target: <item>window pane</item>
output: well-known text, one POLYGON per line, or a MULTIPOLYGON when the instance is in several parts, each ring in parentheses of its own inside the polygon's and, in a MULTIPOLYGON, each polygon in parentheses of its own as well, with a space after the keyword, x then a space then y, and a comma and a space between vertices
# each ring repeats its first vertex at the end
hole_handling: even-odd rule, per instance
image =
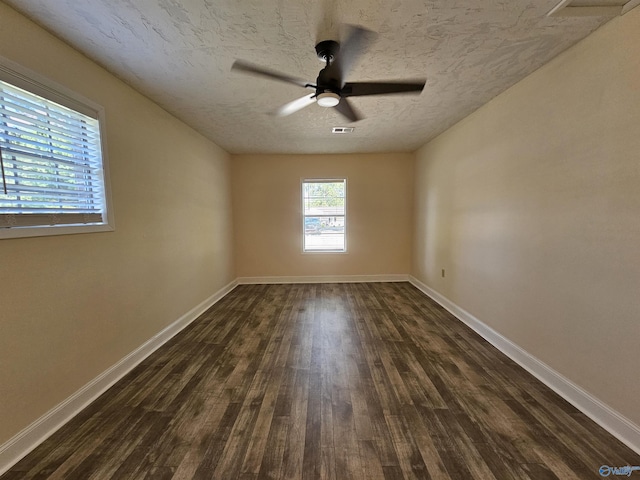
POLYGON ((304 251, 345 251, 346 247, 345 228, 346 230, 345 213, 346 180, 319 181, 308 181, 303 183, 304 251))
POLYGON ((345 215, 345 181, 339 182, 327 182, 305 183, 304 194, 304 215, 345 215))

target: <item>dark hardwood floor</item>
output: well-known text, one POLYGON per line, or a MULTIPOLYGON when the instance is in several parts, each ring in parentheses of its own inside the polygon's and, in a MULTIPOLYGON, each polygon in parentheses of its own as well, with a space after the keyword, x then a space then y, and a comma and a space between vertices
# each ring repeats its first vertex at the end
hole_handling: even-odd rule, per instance
POLYGON ((291 479, 448 479, 523 479, 538 480, 597 479, 600 466, 640 465, 640 457, 604 431, 408 283, 371 284, 267 285, 239 286, 5 474, 1 479, 214 479, 226 480, 291 479))

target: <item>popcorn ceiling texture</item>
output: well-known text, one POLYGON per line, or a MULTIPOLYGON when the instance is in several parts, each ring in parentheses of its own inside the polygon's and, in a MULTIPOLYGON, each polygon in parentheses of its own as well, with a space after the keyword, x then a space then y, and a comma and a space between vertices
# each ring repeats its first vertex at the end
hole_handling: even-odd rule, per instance
POLYGON ((545 14, 555 6, 557 0, 459 0, 421 1, 353 0, 348 2, 304 0, 62 0, 3 0, 7 4, 33 19, 231 153, 325 153, 413 151, 608 21, 602 17, 548 18, 545 14), (234 59, 242 59, 313 81, 323 64, 315 57, 314 45, 321 39, 339 39, 339 24, 354 23, 378 32, 377 39, 349 75, 349 81, 365 81, 428 78, 422 95, 353 98, 353 105, 367 118, 352 125, 357 129, 348 136, 332 136, 330 127, 347 124, 337 112, 314 105, 287 118, 271 117, 268 112, 309 92, 298 87, 230 72, 234 59))

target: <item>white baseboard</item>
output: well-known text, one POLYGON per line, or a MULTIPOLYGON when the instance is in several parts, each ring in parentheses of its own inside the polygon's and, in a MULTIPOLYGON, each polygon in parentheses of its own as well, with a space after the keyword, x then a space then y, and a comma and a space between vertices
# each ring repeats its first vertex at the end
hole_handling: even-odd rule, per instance
POLYGON ((192 322, 236 287, 238 282, 234 280, 202 302, 108 369, 65 400, 0 446, 0 476, 50 436, 146 358, 192 322))
POLYGON ((476 318, 472 315, 411 275, 354 275, 347 276, 259 277, 241 277, 230 283, 195 307, 44 415, 0 446, 0 476, 4 473, 141 362, 240 284, 324 283, 369 282, 399 282, 410 281, 414 286, 433 299, 489 342, 637 453, 640 454, 640 427, 563 376, 476 318))
POLYGON ((532 355, 454 303, 413 276, 409 276, 409 280, 413 285, 435 301, 472 329, 490 343, 578 409, 634 451, 640 455, 640 427, 532 355))
POLYGON ((389 274, 387 275, 342 275, 320 276, 270 276, 248 277, 238 277, 238 284, 283 284, 308 283, 362 283, 385 282, 409 282, 409 275, 403 274, 389 274))

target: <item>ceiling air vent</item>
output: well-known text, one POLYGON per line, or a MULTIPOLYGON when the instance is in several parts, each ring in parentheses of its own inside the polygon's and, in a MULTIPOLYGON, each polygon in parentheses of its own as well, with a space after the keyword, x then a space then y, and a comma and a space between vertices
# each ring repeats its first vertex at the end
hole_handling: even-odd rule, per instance
POLYGON ((632 9, 640 4, 640 0, 563 0, 546 15, 551 16, 563 16, 567 17, 574 16, 602 16, 613 17, 625 14, 632 9))
POLYGON ((353 132, 354 131, 354 127, 333 127, 332 129, 332 133, 337 134, 348 134, 353 132))

